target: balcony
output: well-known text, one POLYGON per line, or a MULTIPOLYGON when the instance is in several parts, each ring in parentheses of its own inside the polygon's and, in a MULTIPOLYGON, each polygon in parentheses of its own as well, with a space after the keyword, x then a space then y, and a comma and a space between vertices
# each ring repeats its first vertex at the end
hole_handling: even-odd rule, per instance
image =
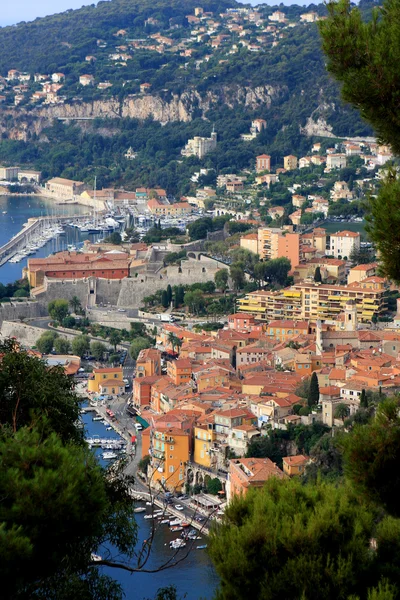
POLYGON ((165 460, 165 452, 154 448, 151 451, 151 456, 159 460, 165 460))

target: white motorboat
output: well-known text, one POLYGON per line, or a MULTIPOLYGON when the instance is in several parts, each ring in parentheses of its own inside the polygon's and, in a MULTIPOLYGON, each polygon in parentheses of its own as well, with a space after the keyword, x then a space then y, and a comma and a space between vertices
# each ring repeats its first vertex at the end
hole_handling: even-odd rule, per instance
POLYGON ((173 549, 178 549, 182 548, 186 546, 186 542, 182 539, 181 538, 177 538, 177 539, 170 542, 170 547, 173 549))
POLYGON ((117 453, 113 452, 109 451, 111 452, 103 452, 102 455, 102 459, 105 460, 112 460, 117 458, 118 457, 117 453))
POLYGON ((134 509, 134 513, 140 513, 145 512, 146 509, 143 507, 138 507, 134 509))

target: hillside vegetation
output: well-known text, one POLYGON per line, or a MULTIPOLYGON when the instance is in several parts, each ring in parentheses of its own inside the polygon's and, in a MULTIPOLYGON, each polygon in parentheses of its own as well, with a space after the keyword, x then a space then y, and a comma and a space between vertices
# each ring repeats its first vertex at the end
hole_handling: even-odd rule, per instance
POLYGON ((233 172, 253 166, 255 155, 264 152, 271 153, 273 166, 279 166, 285 154, 306 152, 317 121, 337 136, 364 136, 372 133, 356 113, 340 101, 338 88, 326 72, 316 23, 302 23, 300 16, 306 12, 325 13, 322 5, 279 7, 285 14, 285 23, 276 23, 268 18, 279 8, 261 5, 257 22, 226 19, 227 7, 244 6, 228 1, 201 2, 202 9, 213 16, 197 24, 187 20, 199 3, 191 0, 152 3, 133 0, 111 0, 0 30, 0 75, 5 76, 11 68, 32 76, 25 91, 20 92, 17 109, 11 108, 19 91, 5 79, 5 101, 0 106, 0 161, 28 165, 43 171, 44 177, 63 176, 92 182, 95 168, 101 185, 160 185, 172 193, 189 193, 191 175, 201 167, 215 168, 216 172, 233 172), (34 126, 40 106, 41 117, 53 109, 31 95, 44 84, 32 81, 35 73, 47 75, 64 73, 57 110, 62 114, 65 105, 115 100, 117 108, 126 99, 136 100, 143 97, 141 86, 146 81, 151 96, 167 104, 179 98, 188 115, 189 122, 165 122, 120 118, 121 109, 115 108, 115 118, 99 119, 83 125, 62 125, 49 118, 38 127, 34 126), (180 152, 189 137, 196 135, 209 136, 213 124, 218 134, 218 148, 201 161, 196 158, 181 159, 180 152), (253 118, 265 119, 267 127, 251 141, 243 141, 239 136, 248 132, 253 118), (78 78, 84 74, 93 76, 93 85, 81 86, 78 78), (124 154, 131 145, 138 156, 134 161, 124 160, 124 154), (23 135, 10 128, 24 119, 23 135))

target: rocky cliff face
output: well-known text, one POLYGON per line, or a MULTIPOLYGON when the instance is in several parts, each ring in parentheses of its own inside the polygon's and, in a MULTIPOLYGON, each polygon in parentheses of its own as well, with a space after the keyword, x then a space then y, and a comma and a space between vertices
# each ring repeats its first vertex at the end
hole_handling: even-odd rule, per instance
POLYGON ((36 107, 28 110, 23 107, 0 111, 0 134, 4 133, 11 139, 17 139, 28 140, 31 134, 40 135, 41 131, 55 118, 61 119, 128 118, 135 118, 141 120, 151 118, 162 123, 174 122, 178 121, 187 122, 191 120, 195 111, 204 115, 209 109, 218 104, 224 104, 231 108, 242 105, 251 110, 256 109, 261 106, 269 108, 274 100, 278 99, 286 91, 282 88, 267 86, 253 87, 225 86, 218 89, 201 94, 195 90, 188 90, 179 95, 172 95, 168 100, 156 95, 128 96, 122 102, 114 98, 105 100, 95 100, 91 102, 78 102, 36 107))

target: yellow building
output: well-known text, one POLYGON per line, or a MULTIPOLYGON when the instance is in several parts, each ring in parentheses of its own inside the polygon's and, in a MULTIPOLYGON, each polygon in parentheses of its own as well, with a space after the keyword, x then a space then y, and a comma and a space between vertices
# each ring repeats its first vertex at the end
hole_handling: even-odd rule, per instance
POLYGON ((148 348, 140 351, 136 363, 136 369, 137 377, 143 377, 157 375, 161 375, 161 352, 154 348, 148 348))
POLYGON ((150 445, 149 452, 151 457, 152 481, 166 489, 173 491, 179 491, 183 488, 184 480, 185 464, 190 460, 190 434, 177 428, 163 428, 159 427, 150 433, 150 445))
POLYGON ((309 457, 302 455, 297 455, 293 456, 289 456, 282 459, 283 463, 283 469, 284 473, 290 477, 295 476, 303 475, 305 471, 306 466, 310 460, 309 457))
POLYGON ((91 377, 88 381, 88 392, 118 394, 124 392, 123 372, 122 367, 110 367, 108 368, 100 368, 94 369, 91 377), (104 391, 106 387, 108 391, 104 391))
POLYGON ((214 430, 208 427, 208 424, 194 426, 194 462, 210 469, 212 465, 212 453, 211 449, 216 439, 216 435, 214 430))
POLYGON ((326 252, 327 239, 326 230, 322 228, 315 228, 312 232, 305 234, 301 235, 301 243, 310 245, 316 249, 320 253, 325 256, 326 252))
POLYGON ((372 278, 373 282, 368 286, 368 280, 358 285, 360 287, 310 283, 303 282, 276 292, 257 291, 249 294, 238 300, 237 307, 238 312, 252 314, 258 319, 264 321, 283 319, 301 319, 314 320, 335 319, 345 308, 346 303, 350 300, 354 301, 357 308, 357 317, 360 322, 370 322, 374 314, 381 315, 386 311, 385 294, 387 287, 385 280, 378 278, 372 278))
POLYGON ((298 160, 296 156, 292 155, 289 155, 284 157, 284 169, 288 171, 297 169, 298 167, 298 160))
POLYGON ((256 254, 258 253, 258 234, 256 233, 252 233, 241 237, 240 240, 240 247, 244 248, 256 254))
POLYGON ((328 279, 330 283, 343 283, 346 279, 346 262, 340 259, 316 258, 300 264, 292 268, 292 273, 295 283, 297 283, 307 278, 314 278, 316 267, 320 268, 322 280, 324 281, 328 279))
POLYGON ((359 283, 367 278, 375 276, 377 272, 378 268, 378 263, 371 263, 369 264, 361 264, 354 267, 349 270, 347 281, 348 284, 355 283, 359 283))

